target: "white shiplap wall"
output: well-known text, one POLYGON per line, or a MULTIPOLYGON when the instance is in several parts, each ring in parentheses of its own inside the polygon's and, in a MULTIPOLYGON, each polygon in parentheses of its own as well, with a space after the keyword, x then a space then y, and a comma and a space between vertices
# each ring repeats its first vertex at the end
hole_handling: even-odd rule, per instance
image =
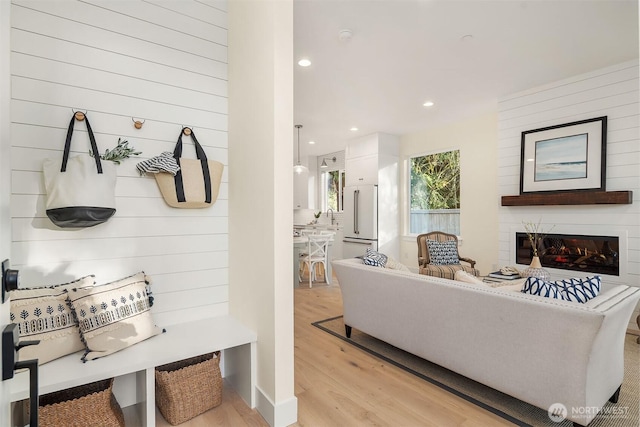
MULTIPOLYGON (((104 0, 25 1, 13 0, 11 11, 11 73, 12 193, 11 197, 12 265, 21 271, 21 286, 60 282, 86 274, 95 274, 99 284, 143 270, 152 277, 155 297, 154 314, 159 325, 228 312, 228 220, 227 149, 227 23, 226 2, 195 0, 108 1, 104 0), (72 109, 86 110, 101 152, 116 146, 119 137, 125 139, 143 155, 117 165, 116 215, 106 223, 83 230, 62 230, 51 224, 45 213, 45 194, 41 169, 43 160, 52 157, 60 158, 72 109), (173 209, 164 203, 153 177, 140 177, 135 167, 137 162, 173 149, 182 125, 191 127, 210 158, 226 164, 219 196, 214 206, 206 209, 173 209), (134 129, 132 118, 146 120, 141 130, 134 129)), ((89 145, 84 123, 76 122, 71 152, 87 152, 89 145)), ((184 138, 184 156, 196 157, 190 139, 184 138)))
MULTIPOLYGON (((510 265, 514 263, 515 231, 523 231, 522 221, 538 221, 541 217, 545 228, 555 225, 554 233, 574 233, 578 234, 615 235, 620 237, 621 276, 603 276, 609 282, 640 286, 640 116, 638 84, 639 80, 638 60, 621 64, 598 70, 507 97, 499 102, 499 164, 498 175, 499 195, 517 195, 519 191, 521 136, 522 131, 602 116, 608 116, 606 186, 607 191, 630 190, 634 191, 634 203, 629 205, 536 206, 500 207, 499 246, 499 265, 510 265)), ((570 277, 578 273, 551 269, 552 277, 570 277)))

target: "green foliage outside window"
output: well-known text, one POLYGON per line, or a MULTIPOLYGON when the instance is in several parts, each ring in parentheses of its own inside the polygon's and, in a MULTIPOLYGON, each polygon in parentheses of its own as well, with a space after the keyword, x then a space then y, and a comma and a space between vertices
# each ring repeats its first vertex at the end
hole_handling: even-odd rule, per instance
POLYGON ((411 209, 427 210, 438 209, 460 209, 460 154, 459 150, 452 151, 411 158, 411 209))

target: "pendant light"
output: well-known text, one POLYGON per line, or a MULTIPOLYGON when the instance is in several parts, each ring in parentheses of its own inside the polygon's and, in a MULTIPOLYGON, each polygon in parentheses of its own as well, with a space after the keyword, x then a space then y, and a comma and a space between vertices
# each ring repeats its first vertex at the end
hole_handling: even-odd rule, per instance
POLYGON ((294 172, 298 174, 301 174, 302 172, 307 170, 307 167, 301 164, 300 159, 300 129, 303 125, 294 125, 297 129, 298 135, 297 150, 297 163, 294 167, 294 172))

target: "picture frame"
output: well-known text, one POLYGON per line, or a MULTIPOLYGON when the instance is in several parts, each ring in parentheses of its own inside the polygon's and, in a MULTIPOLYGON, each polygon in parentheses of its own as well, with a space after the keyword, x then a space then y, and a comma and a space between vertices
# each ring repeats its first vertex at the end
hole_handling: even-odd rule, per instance
POLYGON ((594 118, 521 132, 521 145, 520 194, 571 191, 605 191, 606 181, 606 148, 607 116, 594 118))

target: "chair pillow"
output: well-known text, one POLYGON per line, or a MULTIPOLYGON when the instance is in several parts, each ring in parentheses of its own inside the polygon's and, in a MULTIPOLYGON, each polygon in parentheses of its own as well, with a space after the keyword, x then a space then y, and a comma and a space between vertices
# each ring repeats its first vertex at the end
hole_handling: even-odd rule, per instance
POLYGON ((18 353, 18 359, 22 361, 37 358, 40 365, 64 356, 84 349, 79 333, 77 324, 73 316, 72 311, 67 302, 67 289, 78 287, 92 286, 95 282, 95 277, 90 275, 69 283, 46 287, 17 289, 9 292, 10 300, 10 320, 18 326, 20 340, 39 340, 40 344, 22 348, 18 353))
POLYGON ((382 267, 385 267, 386 263, 387 263, 388 257, 385 255, 367 247, 365 256, 363 258, 363 263, 367 265, 382 267))
POLYGON ((111 354, 163 332, 154 323, 150 310, 153 301, 148 285, 148 279, 142 271, 131 276, 106 284, 89 288, 69 290, 69 299, 79 323, 80 334, 85 347, 84 361, 91 360, 111 354))
POLYGON ((436 240, 426 239, 429 255, 430 263, 436 265, 447 265, 460 264, 458 255, 457 242, 454 240, 449 240, 442 242, 434 241, 436 240))

